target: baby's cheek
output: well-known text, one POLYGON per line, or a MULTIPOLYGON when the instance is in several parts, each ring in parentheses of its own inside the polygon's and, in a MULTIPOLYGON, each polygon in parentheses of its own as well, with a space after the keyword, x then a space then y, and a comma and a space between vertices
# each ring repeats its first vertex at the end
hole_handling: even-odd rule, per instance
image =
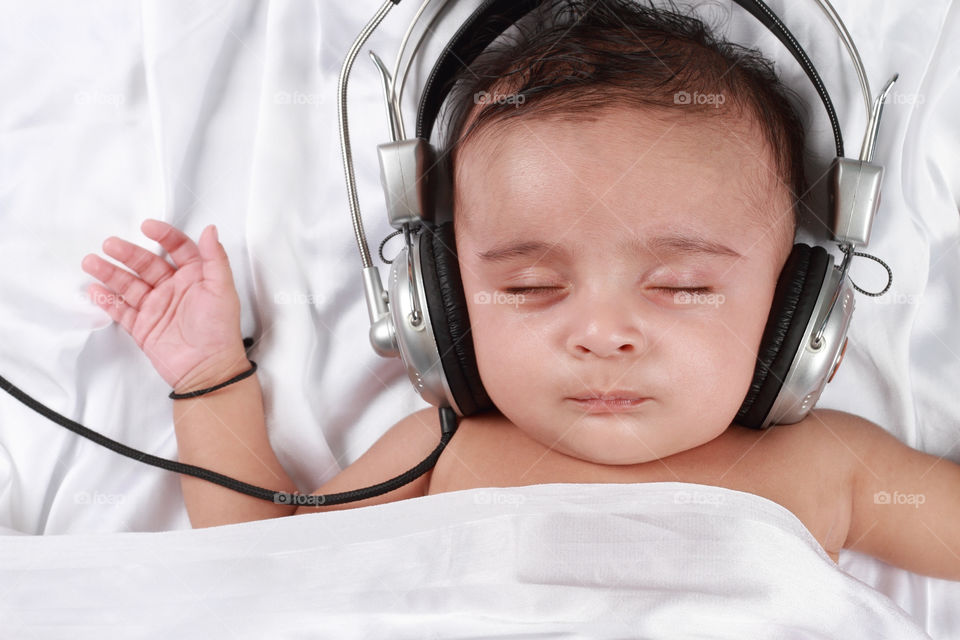
POLYGON ((518 338, 498 318, 497 310, 494 305, 484 304, 472 304, 468 301, 468 310, 470 314, 471 334, 478 364, 482 376, 492 373, 500 375, 510 363, 511 355, 510 345, 516 342, 518 338))
POLYGON ((743 336, 734 335, 724 328, 722 335, 713 332, 688 339, 687 343, 691 350, 689 354, 691 365, 688 371, 687 388, 695 389, 700 401, 693 404, 703 410, 708 410, 711 414, 732 417, 737 411, 745 396, 753 375, 755 356, 750 347, 742 342, 743 336))

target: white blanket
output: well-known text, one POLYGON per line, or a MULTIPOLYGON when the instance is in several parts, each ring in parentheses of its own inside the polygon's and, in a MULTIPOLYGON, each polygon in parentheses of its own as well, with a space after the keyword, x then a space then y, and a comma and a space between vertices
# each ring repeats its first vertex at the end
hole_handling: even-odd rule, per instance
MULTIPOLYGON (((138 232, 145 216, 169 220, 194 236, 214 222, 230 257, 243 305, 243 335, 254 336, 272 444, 302 490, 315 489, 357 458, 394 422, 424 405, 411 389, 399 362, 380 359, 371 350, 336 138, 335 83, 343 54, 381 0, 87 0, 0 0, 0 374, 55 410, 126 443, 167 458, 177 456, 168 389, 130 338, 84 297, 91 279, 78 265, 111 234, 156 247, 138 232)), ((960 314, 960 156, 960 75, 960 9, 953 1, 844 0, 833 2, 853 33, 875 90, 896 71, 901 77, 884 112, 876 159, 887 166, 881 207, 868 251, 888 261, 896 275, 890 292, 878 300, 858 296, 846 358, 819 405, 853 412, 880 424, 909 445, 959 462, 960 333, 954 322, 960 314)), ((0 527, 31 534, 78 534, 70 537, 0 542, 2 548, 32 549, 30 555, 6 554, 4 563, 52 555, 61 560, 86 557, 92 533, 162 531, 189 527, 176 476, 117 456, 77 437, 0 392, 0 527)), ((853 552, 840 552, 840 567, 885 593, 936 638, 960 638, 960 585, 910 574, 853 552)), ((388 134, 377 76, 365 53, 358 59, 349 98, 361 209, 373 247, 388 233, 374 149, 388 134)), ((834 98, 850 155, 856 154, 866 118, 845 53, 813 2, 770 2, 810 52, 834 98)), ((762 48, 806 101, 812 165, 828 163, 831 143, 822 110, 789 53, 751 18, 735 9, 727 29, 737 41, 762 48)), ((368 46, 389 61, 418 0, 403 0, 368 46)), ((884 286, 883 271, 859 258, 851 268, 855 282, 872 291, 884 286)), ((85 590, 50 584, 62 597, 56 604, 79 615, 85 590)), ((214 539, 211 532, 170 534, 185 547, 214 539)), ((28 603, 9 582, 0 582, 1 597, 28 603)), ((85 580, 96 574, 94 560, 113 568, 105 553, 93 556, 85 580)), ((104 617, 125 615, 105 601, 98 606, 104 617)), ((113 536, 103 535, 93 544, 113 547, 113 536)), ((823 193, 815 165, 810 177, 823 193)), ((216 588, 195 597, 216 599, 216 588)))
POLYGON ((639 485, 539 485, 534 487, 461 491, 361 509, 293 517, 190 532, 106 534, 8 538, 0 548, 0 614, 7 637, 52 638, 332 638, 585 638, 742 639, 930 638, 887 597, 837 568, 794 514, 772 501, 737 491, 686 483, 652 483, 639 485))

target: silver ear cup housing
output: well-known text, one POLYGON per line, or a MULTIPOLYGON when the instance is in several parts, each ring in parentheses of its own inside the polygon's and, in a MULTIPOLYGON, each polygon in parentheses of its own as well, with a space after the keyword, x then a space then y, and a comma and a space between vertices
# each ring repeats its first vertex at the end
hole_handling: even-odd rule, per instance
POLYGON ((406 246, 392 262, 387 286, 390 318, 401 359, 406 367, 409 377, 415 388, 425 401, 436 406, 449 406, 462 415, 449 387, 434 335, 432 321, 426 299, 420 259, 421 233, 415 233, 411 237, 413 260, 408 261, 406 246), (415 307, 413 301, 415 294, 418 298, 420 322, 414 320, 415 307))
POLYGON ((760 428, 765 429, 771 424, 793 424, 805 418, 816 403, 830 377, 840 362, 855 304, 853 288, 850 281, 833 262, 831 257, 831 266, 828 270, 803 337, 801 344, 791 364, 780 391, 760 428), (827 313, 831 314, 825 324, 819 347, 814 346, 815 335, 827 313), (840 286, 840 293, 831 313, 830 307, 834 293, 840 286))

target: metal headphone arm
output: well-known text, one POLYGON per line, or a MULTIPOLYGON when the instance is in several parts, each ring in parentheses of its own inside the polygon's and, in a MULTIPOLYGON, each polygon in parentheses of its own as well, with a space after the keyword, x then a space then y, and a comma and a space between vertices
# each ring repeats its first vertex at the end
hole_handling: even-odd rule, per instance
MULTIPOLYGON (((873 105, 859 160, 837 158, 831 167, 830 204, 834 212, 833 231, 834 237, 839 243, 844 256, 839 268, 841 281, 845 278, 857 243, 867 245, 878 205, 883 172, 883 166, 871 164, 874 151, 883 105, 899 74, 895 74, 887 83, 873 105)), ((827 311, 811 341, 811 347, 817 349, 821 346, 824 330, 840 296, 840 290, 836 289, 827 311)))

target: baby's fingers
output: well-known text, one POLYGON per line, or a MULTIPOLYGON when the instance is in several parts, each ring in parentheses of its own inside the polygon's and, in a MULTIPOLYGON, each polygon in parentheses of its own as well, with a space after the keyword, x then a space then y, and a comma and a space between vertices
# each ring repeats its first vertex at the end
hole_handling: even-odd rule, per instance
POLYGON ((97 284, 90 284, 87 289, 88 296, 98 306, 108 313, 112 320, 120 324, 132 337, 134 323, 137 317, 137 310, 130 306, 121 295, 107 289, 97 284))
POLYGON ((204 280, 220 290, 228 288, 232 289, 234 285, 227 255, 223 246, 219 243, 217 231, 215 225, 208 225, 201 234, 199 241, 199 251, 202 262, 202 272, 204 280))
POLYGON ((181 267, 189 262, 200 259, 198 247, 188 236, 168 223, 153 219, 146 219, 141 225, 141 230, 146 236, 159 243, 167 252, 177 267, 181 267))
POLYGON ((109 287, 108 292, 114 295, 119 295, 127 304, 135 309, 139 309, 141 301, 151 289, 145 282, 94 254, 89 254, 82 259, 81 267, 84 271, 102 282, 109 287))
POLYGON ((111 236, 104 241, 102 246, 105 253, 128 267, 140 276, 150 286, 155 287, 163 280, 171 276, 176 271, 167 261, 139 246, 117 237, 111 236))

